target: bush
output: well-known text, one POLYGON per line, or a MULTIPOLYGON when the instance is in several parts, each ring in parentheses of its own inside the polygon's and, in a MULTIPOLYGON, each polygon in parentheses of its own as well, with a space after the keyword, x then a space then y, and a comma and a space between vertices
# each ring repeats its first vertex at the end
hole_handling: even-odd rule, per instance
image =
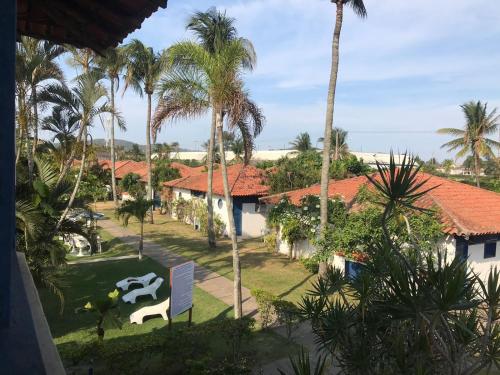
POLYGON ((278 300, 273 301, 273 307, 276 314, 277 323, 285 326, 287 335, 287 339, 290 340, 292 333, 297 327, 300 321, 300 315, 298 307, 292 302, 280 299, 276 299, 278 300))
POLYGON ((277 300, 278 297, 268 292, 261 289, 252 289, 251 294, 255 297, 258 307, 261 319, 261 323, 262 329, 266 329, 266 328, 270 327, 273 322, 274 309, 273 302, 277 300))
POLYGON ((319 271, 319 261, 316 257, 312 257, 306 258, 304 257, 300 259, 301 264, 311 273, 316 275, 319 271))
POLYGON ((275 232, 271 232, 263 237, 263 241, 267 249, 271 252, 276 252, 277 250, 277 233, 275 232))

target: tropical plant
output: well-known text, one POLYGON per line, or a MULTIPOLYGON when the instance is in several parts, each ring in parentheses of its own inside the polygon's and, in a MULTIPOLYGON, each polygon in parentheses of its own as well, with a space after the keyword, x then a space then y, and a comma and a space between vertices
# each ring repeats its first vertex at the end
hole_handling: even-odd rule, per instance
MULTIPOLYGON (((54 80, 62 82, 64 78, 62 71, 55 60, 59 56, 65 52, 65 48, 48 41, 43 41, 28 37, 22 36, 17 46, 16 57, 16 78, 19 88, 17 93, 21 95, 19 99, 28 101, 17 107, 21 111, 28 111, 29 113, 19 114, 22 116, 27 116, 31 123, 23 129, 26 135, 28 166, 31 174, 33 171, 33 157, 35 156, 38 143, 39 113, 39 103, 38 92, 44 85, 54 80), (30 145, 30 127, 33 132, 33 138, 30 145)), ((20 140, 22 144, 23 131, 20 131, 20 140)))
MULTIPOLYGON (((117 191, 116 187, 115 166, 116 157, 115 152, 115 137, 114 133, 115 129, 115 114, 116 110, 115 101, 115 92, 119 89, 120 75, 124 68, 126 63, 126 58, 122 48, 110 48, 105 51, 103 55, 97 57, 97 67, 103 71, 110 84, 110 106, 112 110, 111 116, 110 133, 111 166, 111 183, 113 198, 116 207, 118 204, 117 191)), ((119 122, 118 126, 125 124, 119 122)), ((125 130, 122 126, 121 130, 125 130)))
MULTIPOLYGON (((213 248, 216 244, 214 231, 212 183, 214 158, 217 154, 215 145, 216 129, 216 110, 212 98, 212 91, 216 89, 209 80, 200 80, 199 71, 193 70, 191 64, 188 60, 180 69, 167 77, 163 83, 163 99, 159 104, 155 117, 156 129, 159 130, 162 121, 196 117, 212 109, 210 136, 207 148, 207 182, 208 188, 207 193, 209 233, 208 238, 209 246, 213 248)), ((228 62, 223 61, 222 50, 227 49, 227 45, 233 42, 238 42, 242 53, 241 60, 242 67, 251 70, 255 63, 256 57, 251 41, 237 36, 237 31, 234 25, 234 19, 227 17, 225 12, 220 12, 215 8, 210 8, 207 12, 196 12, 188 22, 187 29, 194 33, 199 43, 199 49, 204 51, 212 59, 205 61, 205 68, 215 64, 222 66, 228 62)), ((260 109, 249 99, 248 95, 243 95, 238 103, 235 99, 233 110, 237 109, 238 117, 233 116, 234 123, 239 129, 245 145, 245 163, 249 162, 253 146, 253 138, 259 135, 262 129, 264 119, 260 109)), ((215 78, 213 70, 211 76, 215 78)))
POLYGON ((464 129, 450 128, 443 128, 438 130, 438 133, 443 134, 452 135, 456 138, 442 145, 441 148, 447 148, 449 151, 458 150, 456 156, 460 158, 466 156, 469 152, 472 156, 474 161, 474 172, 476 179, 476 185, 480 188, 480 181, 481 157, 495 157, 493 149, 500 149, 500 142, 487 137, 496 133, 499 126, 500 115, 497 115, 497 109, 488 112, 487 103, 470 101, 462 105, 460 105, 465 117, 466 123, 464 129))
POLYGON ((215 116, 216 132, 218 140, 225 199, 227 203, 227 209, 229 225, 228 231, 231 238, 233 253, 234 290, 235 298, 235 318, 241 318, 241 280, 239 256, 233 213, 232 204, 229 188, 223 138, 223 127, 225 119, 229 129, 242 125, 254 124, 253 128, 262 127, 262 116, 257 106, 249 104, 248 93, 244 90, 241 75, 244 68, 248 67, 249 54, 247 45, 241 39, 234 39, 218 46, 215 53, 209 52, 202 46, 193 42, 180 42, 169 48, 168 53, 172 69, 161 85, 162 101, 157 111, 158 125, 165 119, 193 117, 205 112, 210 105, 215 116))
MULTIPOLYGON (((326 368, 326 356, 319 356, 313 369, 311 366, 310 355, 302 345, 300 352, 296 358, 290 356, 290 362, 292 369, 294 375, 321 375, 325 374, 326 368)), ((280 369, 278 369, 279 375, 287 375, 287 373, 280 369)))
POLYGON ((143 250, 143 232, 144 222, 146 218, 148 212, 153 202, 144 198, 141 194, 133 200, 128 200, 122 203, 120 207, 116 209, 116 214, 118 218, 122 219, 123 225, 128 226, 129 221, 131 217, 135 218, 139 221, 140 225, 140 237, 139 246, 138 250, 139 260, 142 260, 143 250))
POLYGON ((140 175, 133 173, 126 173, 120 181, 119 185, 123 193, 124 192, 128 192, 134 199, 140 196, 144 196, 145 192, 144 186, 142 184, 140 175))
MULTIPOLYGON (((71 89, 63 85, 50 85, 40 94, 40 98, 57 106, 62 107, 69 111, 74 118, 79 120, 79 131, 75 141, 82 144, 82 156, 80 162, 80 166, 73 191, 70 196, 67 207, 62 214, 58 224, 59 227, 71 208, 77 194, 86 163, 88 135, 88 128, 92 126, 95 120, 100 114, 107 113, 114 113, 120 123, 124 126, 124 121, 119 114, 113 112, 107 101, 107 92, 104 86, 99 82, 103 77, 101 73, 95 70, 91 70, 76 78, 76 85, 71 89)), ((58 179, 59 184, 66 175, 72 165, 75 158, 76 148, 73 147, 71 153, 62 170, 58 179)))
MULTIPOLYGON (((333 156, 330 158, 335 161, 342 158, 349 154, 349 150, 347 142, 347 131, 337 127, 334 127, 332 131, 330 144, 334 145, 334 149, 333 156)), ((318 142, 324 142, 324 137, 318 138, 318 142)))
POLYGON ((301 133, 296 137, 294 141, 290 142, 290 145, 296 150, 300 152, 304 152, 313 150, 314 149, 312 145, 310 135, 306 132, 302 132, 304 133, 301 133))
MULTIPOLYGON (((339 58, 340 38, 343 19, 344 5, 348 5, 353 9, 354 13, 360 17, 366 17, 367 13, 363 0, 333 0, 336 5, 336 18, 333 36, 332 47, 332 57, 327 102, 325 121, 321 175, 320 188, 320 206, 321 210, 320 217, 321 232, 326 229, 328 221, 327 215, 328 205, 328 191, 332 132, 334 113, 335 97, 339 63, 339 58)), ((322 262, 319 273, 323 273, 326 265, 322 262)))
POLYGON ((145 155, 143 151, 141 149, 138 144, 134 143, 130 149, 131 150, 127 151, 125 156, 130 159, 137 162, 146 160, 145 159, 145 155))
POLYGON ((446 174, 449 174, 454 166, 455 164, 452 159, 446 159, 442 161, 442 166, 446 174))
MULTIPOLYGON (((142 97, 143 93, 147 96, 146 140, 147 185, 147 196, 150 200, 153 194, 152 185, 151 141, 151 126, 152 96, 161 77, 165 71, 167 66, 167 60, 165 52, 155 52, 152 47, 145 46, 141 41, 134 39, 124 47, 124 52, 127 58, 125 84, 125 89, 130 86, 142 97)), ((151 206, 150 219, 150 223, 154 223, 153 214, 153 206, 151 206)))
POLYGON ((282 157, 276 164, 275 168, 272 168, 268 173, 268 182, 272 193, 279 193, 307 187, 319 183, 320 179, 321 161, 321 155, 315 151, 301 152, 294 158, 282 157))
POLYGON ((173 180, 181 177, 179 170, 171 166, 171 163, 169 159, 158 158, 154 162, 154 167, 153 171, 152 180, 153 186, 155 190, 161 190, 163 182, 173 180))
POLYGON ((116 288, 113 292, 108 293, 106 298, 102 299, 98 299, 92 302, 90 301, 85 304, 82 308, 77 308, 75 312, 91 312, 96 313, 97 317, 96 327, 96 331, 99 341, 102 342, 104 338, 105 332, 104 326, 108 325, 112 327, 121 329, 122 325, 119 316, 119 310, 118 306, 119 298, 119 292, 116 288))

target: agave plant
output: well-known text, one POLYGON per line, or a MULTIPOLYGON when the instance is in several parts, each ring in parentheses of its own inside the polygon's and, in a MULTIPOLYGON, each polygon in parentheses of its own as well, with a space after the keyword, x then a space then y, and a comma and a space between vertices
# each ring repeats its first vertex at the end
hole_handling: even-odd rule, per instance
MULTIPOLYGON (((314 367, 311 366, 310 356, 308 352, 302 346, 297 358, 290 357, 290 364, 292 368, 292 375, 321 375, 325 374, 326 368, 326 356, 318 356, 316 363, 314 367)), ((280 369, 277 371, 282 375, 287 375, 287 373, 280 369)))

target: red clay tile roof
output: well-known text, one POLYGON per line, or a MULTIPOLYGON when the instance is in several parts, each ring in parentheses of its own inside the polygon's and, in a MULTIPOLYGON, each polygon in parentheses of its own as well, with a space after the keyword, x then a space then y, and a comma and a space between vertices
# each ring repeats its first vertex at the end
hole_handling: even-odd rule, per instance
MULTIPOLYGON (((147 162, 138 162, 131 160, 125 160, 121 161, 115 161, 115 174, 117 179, 123 178, 126 174, 131 173, 137 174, 141 177, 141 181, 147 182, 147 162)), ((205 168, 203 167, 199 167, 193 168, 177 162, 172 162, 171 164, 172 168, 178 169, 182 177, 186 177, 197 174, 202 173, 200 168, 205 168)), ((99 163, 103 169, 111 169, 111 160, 100 160, 99 163)))
MULTIPOLYGON (((500 234, 500 194, 473 186, 420 172, 419 179, 429 179, 423 187, 425 189, 437 186, 418 201, 418 205, 427 208, 438 206, 440 210, 440 217, 446 233, 461 236, 496 234, 500 234)), ((368 183, 368 179, 363 176, 338 181, 330 180, 328 197, 341 196, 348 206, 352 205, 359 188, 363 185, 368 183)), ((293 204, 298 205, 301 198, 307 195, 319 195, 320 185, 315 185, 308 188, 296 190, 285 193, 272 195, 261 199, 264 203, 276 204, 283 195, 288 196, 293 204)))
MULTIPOLYGON (((265 179, 265 175, 264 171, 252 166, 245 166, 242 164, 228 166, 228 178, 231 194, 233 196, 266 196, 269 192, 269 187, 264 185, 265 179)), ((207 173, 200 173, 200 174, 165 182, 164 186, 178 188, 203 192, 207 192, 207 173)), ((223 188, 222 173, 220 168, 213 172, 213 193, 219 195, 224 195, 223 188)))

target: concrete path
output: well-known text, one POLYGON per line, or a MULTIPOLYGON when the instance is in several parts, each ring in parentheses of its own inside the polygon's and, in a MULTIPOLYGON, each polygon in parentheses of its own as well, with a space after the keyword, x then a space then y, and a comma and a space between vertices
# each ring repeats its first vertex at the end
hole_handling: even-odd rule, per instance
MULTIPOLYGON (((233 306, 233 281, 207 269, 195 263, 195 285, 228 305, 233 306)), ((160 245, 144 237, 144 247, 143 254, 153 259, 165 267, 169 267, 181 264, 190 260, 166 249, 160 245)), ((131 230, 116 223, 109 219, 99 220, 99 225, 105 230, 113 236, 118 238, 123 242, 136 248, 138 247, 140 237, 131 230)), ((258 306, 249 289, 242 287, 242 302, 243 314, 258 319, 258 306)))
POLYGON ((87 258, 83 258, 83 257, 78 260, 70 261, 66 262, 66 264, 71 265, 77 264, 92 263, 103 262, 108 261, 112 261, 126 259, 138 258, 138 255, 127 255, 123 256, 112 257, 98 258, 92 258, 92 256, 88 256, 87 258))

